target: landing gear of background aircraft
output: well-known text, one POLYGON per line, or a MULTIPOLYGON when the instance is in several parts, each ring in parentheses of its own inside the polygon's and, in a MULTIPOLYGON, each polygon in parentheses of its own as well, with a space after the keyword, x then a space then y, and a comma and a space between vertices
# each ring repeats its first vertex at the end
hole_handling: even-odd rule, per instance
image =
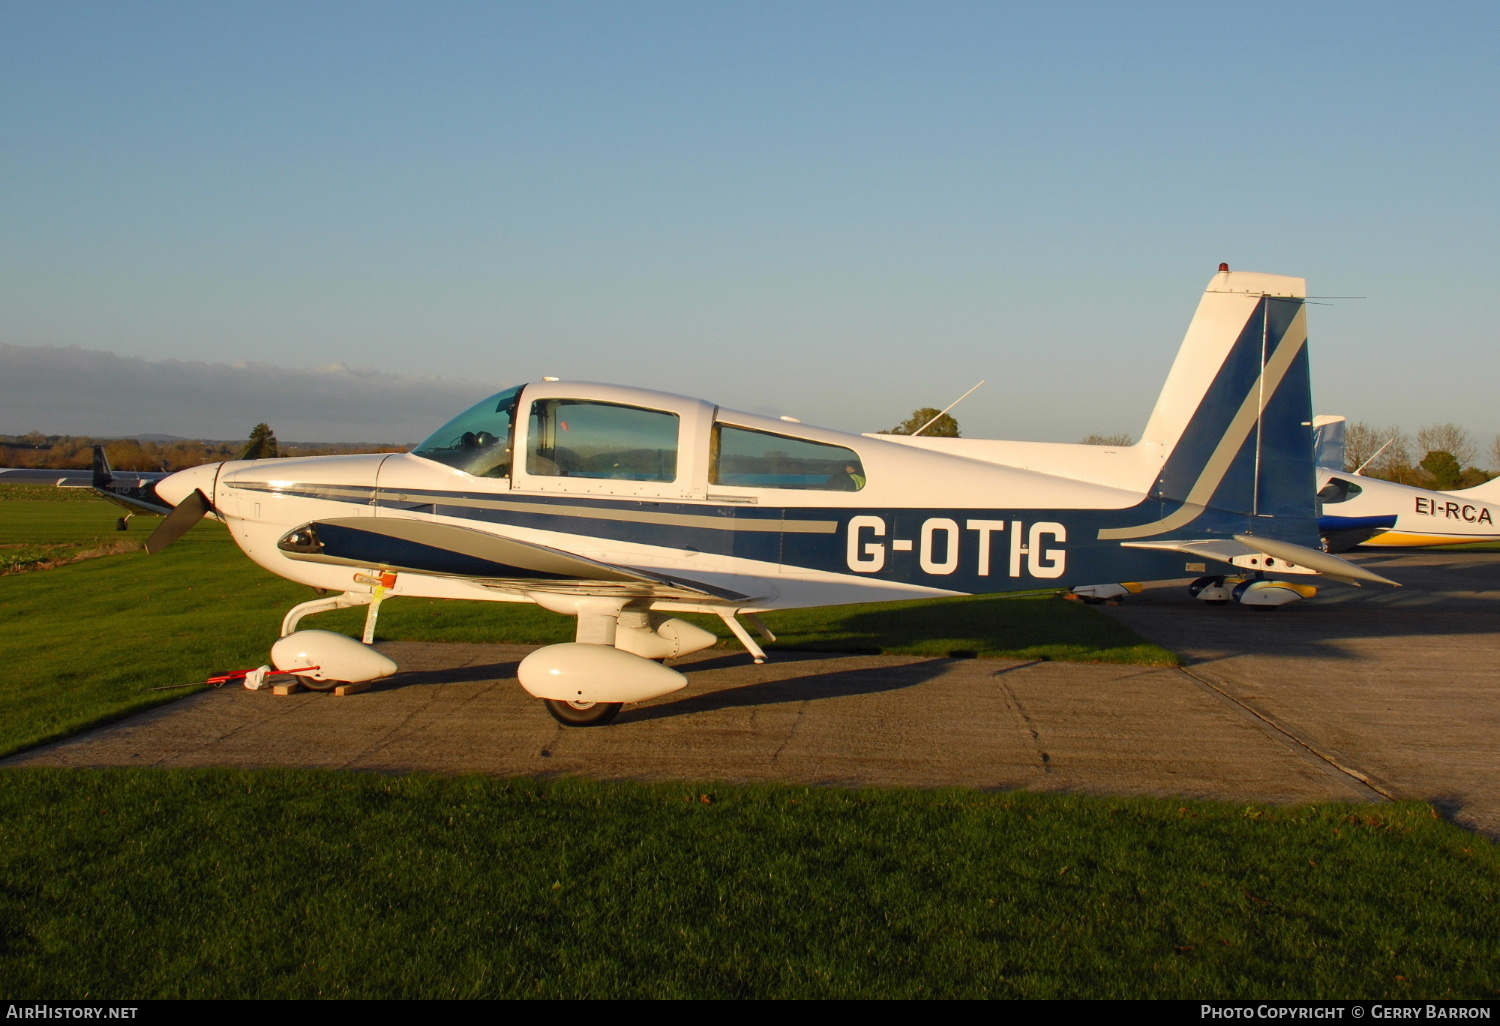
POLYGON ((1210 605, 1224 605, 1231 601, 1233 596, 1229 588, 1225 584, 1225 576, 1207 576, 1195 580, 1189 587, 1190 595, 1210 605))
POLYGON ((1099 585, 1074 586, 1064 597, 1074 601, 1080 601, 1086 604, 1095 605, 1107 603, 1119 605, 1126 596, 1141 593, 1143 585, 1136 582, 1124 582, 1099 585))
POLYGON ((129 527, 129 516, 117 518, 116 525, 116 531, 127 531, 129 527))
POLYGON ((590 702, 544 699, 544 704, 552 717, 566 726, 590 726, 603 725, 612 721, 622 708, 623 702, 590 702))

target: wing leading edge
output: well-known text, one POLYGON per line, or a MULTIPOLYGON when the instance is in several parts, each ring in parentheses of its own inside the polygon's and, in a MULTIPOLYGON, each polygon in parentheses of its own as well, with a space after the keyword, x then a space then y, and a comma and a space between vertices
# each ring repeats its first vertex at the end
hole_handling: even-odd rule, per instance
POLYGON ((658 571, 606 563, 555 548, 452 525, 394 518, 336 518, 312 522, 285 534, 277 546, 286 557, 298 561, 463 578, 488 588, 519 591, 546 591, 741 602, 753 597, 705 582, 658 571))

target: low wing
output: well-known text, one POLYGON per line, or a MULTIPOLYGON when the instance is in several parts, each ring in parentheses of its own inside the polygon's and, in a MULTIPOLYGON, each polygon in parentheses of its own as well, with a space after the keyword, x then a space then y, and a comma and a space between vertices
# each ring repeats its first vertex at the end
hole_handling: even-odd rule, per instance
POLYGON ((718 585, 656 570, 610 564, 551 547, 452 525, 395 518, 340 518, 315 521, 287 533, 277 544, 286 557, 301 561, 462 578, 488 588, 517 592, 556 592, 742 602, 752 597, 718 585))
POLYGON ((88 486, 95 494, 134 514, 146 513, 164 516, 170 514, 172 507, 159 503, 154 503, 144 499, 136 498, 128 494, 121 494, 106 488, 88 486))
POLYGON ((1123 542, 1122 547, 1173 551, 1228 563, 1235 567, 1290 573, 1319 573, 1358 586, 1362 580, 1400 587, 1398 583, 1337 556, 1292 543, 1257 536, 1238 534, 1231 539, 1195 539, 1142 542, 1123 542))

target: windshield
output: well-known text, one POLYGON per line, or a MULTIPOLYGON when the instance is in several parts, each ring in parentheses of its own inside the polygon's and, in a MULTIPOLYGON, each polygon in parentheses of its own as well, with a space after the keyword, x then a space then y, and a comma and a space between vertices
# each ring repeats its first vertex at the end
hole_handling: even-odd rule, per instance
POLYGON ((1335 504, 1347 501, 1361 494, 1362 488, 1353 482, 1338 478, 1331 478, 1327 484, 1317 493, 1317 497, 1325 504, 1335 504))
POLYGON ((514 411, 523 386, 517 386, 486 399, 452 419, 412 452, 416 455, 442 463, 475 476, 506 477, 510 476, 514 411))

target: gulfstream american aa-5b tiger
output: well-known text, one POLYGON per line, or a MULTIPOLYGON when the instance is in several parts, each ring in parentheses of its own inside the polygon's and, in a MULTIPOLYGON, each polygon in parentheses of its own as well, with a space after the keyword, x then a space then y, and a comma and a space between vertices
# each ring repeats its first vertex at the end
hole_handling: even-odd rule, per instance
POLYGON ((294 607, 272 652, 275 668, 320 687, 392 673, 395 664, 350 637, 295 629, 305 614, 403 596, 529 602, 577 618, 576 642, 540 648, 520 663, 519 683, 564 724, 607 723, 623 705, 683 688, 686 679, 663 661, 711 646, 716 636, 670 614, 715 613, 759 662, 765 655, 739 618, 769 636, 754 614, 777 609, 1203 575, 1220 587, 1227 573, 1245 577, 1233 596, 1251 604, 1265 591, 1289 588, 1271 578, 1321 573, 1346 580, 1394 583, 1319 549, 1303 280, 1222 269, 1204 294, 1141 442, 1122 448, 853 434, 718 407, 711 402, 639 388, 550 379, 508 389, 460 413, 410 453, 223 462, 180 472, 157 486, 178 507, 147 545, 159 551, 206 513, 217 513, 250 558, 276 574, 335 594, 294 607))

